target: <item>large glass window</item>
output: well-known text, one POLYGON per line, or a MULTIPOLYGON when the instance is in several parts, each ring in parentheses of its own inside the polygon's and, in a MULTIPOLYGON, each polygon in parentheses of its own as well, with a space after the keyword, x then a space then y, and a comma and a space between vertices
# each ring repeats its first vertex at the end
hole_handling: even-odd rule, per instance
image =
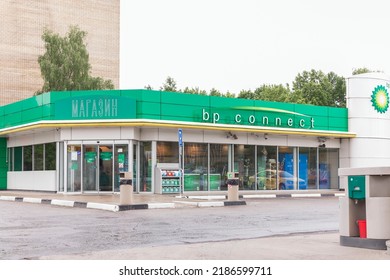
POLYGON ((301 190, 305 186, 309 189, 317 189, 317 148, 309 148, 301 147, 303 148, 299 148, 299 164, 298 168, 299 172, 299 181, 302 182, 302 180, 306 183, 301 186, 301 190))
POLYGON ((56 143, 46 143, 45 146, 45 170, 56 170, 56 143))
POLYGON ((278 183, 278 190, 283 190, 306 189, 305 181, 297 179, 296 168, 295 169, 296 164, 295 155, 296 148, 292 147, 279 147, 279 160, 278 183))
POLYGON ((150 192, 152 188, 152 142, 140 142, 140 192, 150 192))
POLYGON ((49 143, 45 144, 39 144, 32 146, 17 147, 9 148, 9 171, 31 171, 52 170, 56 170, 56 143, 49 143))
POLYGON ((8 169, 9 171, 13 171, 13 148, 8 148, 8 169))
POLYGON ((240 182, 239 189, 244 190, 250 190, 255 189, 255 181, 249 178, 255 178, 255 146, 245 145, 234 145, 234 172, 239 172, 239 176, 240 182))
POLYGON ((208 190, 208 145, 200 143, 186 143, 184 147, 184 191, 204 191, 208 190))
POLYGON ((38 144, 40 145, 34 145, 34 170, 35 170, 39 171, 44 169, 44 145, 42 144, 38 144))
POLYGON ((319 177, 319 189, 338 189, 339 185, 338 176, 337 170, 338 170, 338 162, 339 153, 338 149, 331 149, 319 148, 319 165, 318 169, 319 177))
POLYGON ((178 154, 179 154, 178 146, 178 142, 158 142, 157 145, 157 163, 177 163, 179 162, 179 158, 178 154))
POLYGON ((32 169, 32 161, 33 157, 32 150, 33 152, 32 146, 24 146, 23 149, 23 171, 31 171, 32 169))
POLYGON ((22 165, 23 167, 23 147, 15 147, 14 150, 14 171, 21 171, 23 170, 22 165))
POLYGON ((251 181, 256 183, 256 190, 277 190, 277 147, 271 146, 257 146, 257 174, 256 178, 250 177, 251 181))
POLYGON ((229 145, 225 144, 210 144, 210 172, 209 176, 210 188, 211 191, 224 190, 228 189, 225 183, 227 178, 228 167, 229 161, 229 145))

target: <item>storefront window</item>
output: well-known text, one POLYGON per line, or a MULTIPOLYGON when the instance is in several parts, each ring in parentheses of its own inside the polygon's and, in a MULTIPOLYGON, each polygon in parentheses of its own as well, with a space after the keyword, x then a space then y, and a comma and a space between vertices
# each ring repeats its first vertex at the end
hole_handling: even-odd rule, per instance
POLYGON ((32 146, 28 146, 20 147, 9 148, 9 154, 8 161, 9 171, 29 171, 56 170, 56 143, 49 143, 45 144, 40 144, 32 146))
POLYGON ((15 147, 14 150, 14 167, 13 171, 22 171, 23 161, 23 147, 15 147))
POLYGON ((254 189, 261 190, 277 190, 277 147, 269 146, 257 146, 257 174, 256 178, 250 176, 251 183, 256 182, 256 188, 254 189))
POLYGON ((31 171, 32 169, 32 146, 24 146, 23 149, 23 171, 31 171))
POLYGON ((208 145, 199 143, 186 143, 184 149, 184 191, 204 191, 208 190, 208 145))
POLYGON ((157 145, 157 163, 178 163, 179 161, 179 156, 178 143, 176 142, 158 142, 157 145))
POLYGON ((302 182, 302 179, 305 183, 304 186, 307 186, 308 189, 317 189, 317 148, 307 148, 301 147, 303 148, 299 148, 299 164, 298 168, 299 172, 299 181, 302 182))
POLYGON ((290 147, 279 147, 279 153, 278 157, 279 161, 278 180, 278 190, 283 190, 306 189, 307 187, 303 180, 297 180, 296 172, 295 167, 296 166, 295 161, 295 154, 296 148, 290 147))
POLYGON ((240 181, 239 190, 251 190, 255 189, 255 180, 252 178, 255 178, 255 146, 245 145, 234 145, 234 172, 239 172, 239 177, 240 181))
POLYGON ((56 170, 56 143, 46 143, 45 146, 45 170, 56 170))
POLYGON ((8 171, 13 171, 13 148, 8 148, 8 171))
POLYGON ((150 142, 140 142, 140 192, 151 192, 152 188, 152 143, 150 142))
POLYGON ((332 149, 320 148, 319 151, 319 189, 338 189, 339 185, 338 176, 337 169, 338 171, 338 161, 339 153, 338 149, 332 149))
POLYGON ((228 189, 225 183, 227 177, 229 158, 228 156, 229 152, 229 145, 225 144, 210 144, 210 172, 209 177, 210 189, 211 191, 224 190, 228 189))
POLYGON ((35 170, 39 171, 44 169, 44 145, 42 144, 38 144, 40 145, 34 145, 34 170, 35 170))

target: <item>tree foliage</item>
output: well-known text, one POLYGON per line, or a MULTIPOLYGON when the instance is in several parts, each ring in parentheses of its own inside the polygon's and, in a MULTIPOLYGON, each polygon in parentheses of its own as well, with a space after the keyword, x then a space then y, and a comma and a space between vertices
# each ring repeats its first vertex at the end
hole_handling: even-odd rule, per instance
POLYGON ((182 91, 185 93, 195 94, 200 95, 207 95, 207 91, 203 90, 198 87, 194 87, 190 88, 189 87, 185 87, 182 91))
MULTIPOLYGON (((264 84, 253 90, 241 90, 237 97, 240 98, 271 101, 282 102, 288 102, 323 106, 342 107, 346 107, 346 83, 344 78, 332 72, 326 73, 312 69, 298 74, 292 84, 291 90, 289 84, 283 85, 282 84, 276 85, 273 84, 269 85, 264 84)), ((209 93, 196 87, 186 87, 182 90, 177 89, 176 82, 172 77, 168 77, 160 90, 165 91, 181 92, 193 94, 216 96, 221 96, 235 98, 235 94, 230 92, 222 93, 213 87, 209 93)), ((150 86, 145 88, 151 88, 150 86)))
POLYGON ((84 40, 87 34, 86 32, 81 30, 76 26, 71 26, 66 36, 62 37, 58 34, 50 30, 46 29, 42 36, 46 52, 37 59, 40 66, 42 77, 44 81, 43 87, 35 94, 51 91, 91 90, 110 89, 114 88, 113 84, 111 80, 105 80, 100 77, 91 77, 91 66, 89 62, 89 55, 84 40))
POLYGON ((168 76, 165 82, 160 89, 162 91, 176 92, 178 91, 176 82, 172 77, 168 76))
POLYGON ((263 85, 253 90, 255 91, 247 90, 242 90, 237 97, 242 98, 260 100, 273 101, 284 102, 288 102, 291 97, 291 92, 288 85, 286 85, 286 87, 282 85, 263 85))
POLYGON ((321 71, 312 70, 310 71, 304 71, 297 75, 293 83, 293 89, 292 102, 324 106, 345 107, 345 79, 332 72, 325 74, 321 71))
POLYGON ((353 70, 352 75, 356 75, 361 74, 373 72, 373 71, 365 67, 361 68, 357 68, 353 70))
POLYGON ((365 67, 361 68, 357 68, 353 70, 352 75, 355 75, 367 73, 377 73, 382 72, 383 74, 383 71, 379 70, 372 70, 365 67))

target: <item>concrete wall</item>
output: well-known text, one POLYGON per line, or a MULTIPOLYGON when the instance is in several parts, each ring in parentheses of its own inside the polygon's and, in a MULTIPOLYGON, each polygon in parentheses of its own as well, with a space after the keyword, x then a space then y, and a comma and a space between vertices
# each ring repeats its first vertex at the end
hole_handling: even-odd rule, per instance
POLYGON ((44 47, 41 37, 45 27, 64 36, 68 30, 69 25, 77 25, 83 30, 88 32, 86 42, 90 57, 90 63, 92 67, 92 75, 112 80, 117 89, 119 85, 119 35, 120 13, 120 0, 87 0, 83 1, 71 0, 52 1, 38 0, 25 1, 21 0, 2 0, 0 7, 1 26, 0 33, 0 90, 1 94, 0 105, 11 103, 31 96, 42 87, 43 83, 38 62, 38 56, 44 54, 44 47))

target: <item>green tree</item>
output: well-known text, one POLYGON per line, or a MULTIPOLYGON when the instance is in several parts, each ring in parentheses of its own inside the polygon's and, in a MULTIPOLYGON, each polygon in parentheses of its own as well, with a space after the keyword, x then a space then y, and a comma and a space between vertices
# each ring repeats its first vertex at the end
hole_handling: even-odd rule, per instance
POLYGON ((160 89, 162 91, 176 92, 179 91, 177 88, 176 82, 172 77, 168 76, 165 82, 160 89))
POLYGON ((222 93, 216 89, 214 88, 212 88, 209 93, 210 96, 222 96, 222 93))
POLYGON ((261 98, 260 96, 256 96, 254 92, 250 90, 241 90, 237 97, 239 98, 248 99, 255 99, 260 100, 261 98))
POLYGON ((346 82, 344 77, 339 76, 333 72, 331 72, 326 75, 328 79, 331 84, 331 89, 330 93, 331 97, 331 101, 329 106, 340 107, 346 107, 346 82))
POLYGON ((236 95, 235 94, 228 91, 222 96, 229 98, 236 98, 236 95))
POLYGON ((361 68, 357 68, 353 70, 352 75, 356 75, 361 74, 373 72, 373 71, 365 67, 361 68))
POLYGON ((381 70, 372 70, 365 67, 361 68, 357 68, 353 70, 352 75, 355 75, 367 73, 383 73, 383 71, 381 70))
POLYGON ((207 95, 207 92, 204 90, 202 90, 198 87, 193 87, 191 88, 188 87, 184 88, 183 92, 186 93, 201 95, 207 95))
POLYGON ((45 53, 38 58, 38 62, 40 66, 42 77, 44 81, 43 88, 35 93, 38 94, 50 91, 90 90, 111 89, 115 88, 111 80, 105 80, 99 77, 93 77, 90 75, 91 67, 89 60, 89 55, 84 40, 87 34, 86 32, 81 30, 76 26, 70 26, 68 33, 63 37, 53 31, 46 29, 42 36, 45 46, 45 53))
POLYGON ((322 106, 345 107, 345 79, 332 72, 325 74, 321 71, 312 70, 310 71, 304 71, 297 75, 293 83, 293 91, 290 100, 291 102, 309 104, 322 106))
POLYGON ((242 90, 237 97, 242 98, 260 100, 274 101, 281 102, 288 102, 291 94, 288 84, 287 83, 286 87, 282 85, 266 85, 264 84, 253 91, 249 90, 242 90))

